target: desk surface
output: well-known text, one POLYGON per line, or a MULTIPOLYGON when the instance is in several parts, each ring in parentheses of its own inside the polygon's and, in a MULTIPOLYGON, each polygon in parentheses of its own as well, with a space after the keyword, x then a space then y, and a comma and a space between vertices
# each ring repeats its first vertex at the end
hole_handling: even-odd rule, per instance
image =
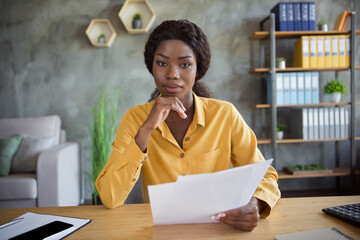
POLYGON ((274 236, 280 234, 324 228, 335 227, 355 239, 360 239, 360 228, 334 218, 322 213, 321 209, 327 207, 360 202, 360 196, 342 196, 340 197, 287 198, 281 199, 269 217, 265 219, 261 219, 259 225, 251 232, 243 232, 221 223, 192 224, 172 225, 153 225, 150 206, 149 204, 133 204, 125 205, 116 209, 109 210, 102 206, 53 207, 43 208, 0 209, 0 225, 27 212, 93 219, 91 223, 80 229, 65 239, 274 239, 274 236))

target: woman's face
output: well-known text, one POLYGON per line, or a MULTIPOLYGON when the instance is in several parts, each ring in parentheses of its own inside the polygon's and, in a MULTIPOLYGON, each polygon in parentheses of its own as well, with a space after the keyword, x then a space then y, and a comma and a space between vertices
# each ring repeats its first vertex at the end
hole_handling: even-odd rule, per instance
POLYGON ((192 88, 194 84, 197 71, 196 57, 191 47, 181 40, 166 40, 161 42, 155 52, 152 71, 156 86, 159 89, 163 96, 175 96, 182 100, 189 98, 192 98, 192 88))

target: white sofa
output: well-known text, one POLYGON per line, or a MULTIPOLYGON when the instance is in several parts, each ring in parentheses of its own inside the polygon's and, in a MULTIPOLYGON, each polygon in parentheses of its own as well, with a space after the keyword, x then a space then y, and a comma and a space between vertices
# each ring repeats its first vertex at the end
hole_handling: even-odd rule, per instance
MULTIPOLYGON (((81 200, 81 177, 80 144, 76 143, 65 142, 65 131, 61 129, 61 119, 56 115, 42 117, 28 118, 0 119, 0 138, 2 139, 17 135, 22 135, 23 137, 18 150, 15 154, 12 164, 10 174, 7 176, 0 177, 0 208, 46 207, 55 206, 75 206, 80 204, 81 200), (51 146, 34 155, 35 161, 31 170, 26 169, 28 163, 20 163, 15 164, 15 157, 23 148, 24 138, 33 139, 51 139, 51 146)), ((31 144, 28 144, 28 150, 36 150, 31 144)), ((18 161, 21 155, 17 156, 18 161)))

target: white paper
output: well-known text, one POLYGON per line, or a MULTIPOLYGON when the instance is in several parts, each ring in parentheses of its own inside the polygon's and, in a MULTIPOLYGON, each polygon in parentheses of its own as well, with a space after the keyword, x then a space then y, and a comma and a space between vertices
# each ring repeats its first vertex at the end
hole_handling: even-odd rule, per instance
POLYGON ((158 185, 148 186, 151 208, 154 224, 172 224, 195 223, 217 222, 211 218, 214 214, 246 205, 250 200, 272 162, 272 159, 266 161, 254 164, 247 165, 213 173, 199 174, 184 176, 179 176, 176 182, 158 185))
POLYGON ((50 240, 61 239, 75 231, 86 224, 92 220, 88 219, 85 219, 66 217, 51 215, 37 214, 29 212, 17 217, 24 219, 19 222, 1 229, 0 230, 0 240, 7 239, 18 235, 39 227, 49 223, 57 220, 68 223, 73 225, 73 226, 45 239, 50 240))

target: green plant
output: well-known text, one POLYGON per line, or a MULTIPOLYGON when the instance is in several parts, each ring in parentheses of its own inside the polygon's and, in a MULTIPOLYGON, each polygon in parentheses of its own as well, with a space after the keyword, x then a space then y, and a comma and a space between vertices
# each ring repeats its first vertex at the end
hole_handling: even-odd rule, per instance
POLYGON ((326 83, 326 85, 324 87, 324 93, 330 94, 335 93, 339 93, 343 94, 346 93, 346 85, 344 83, 337 79, 333 79, 326 83))
POLYGON ((327 21, 321 21, 317 24, 319 25, 323 25, 328 24, 327 21))
POLYGON ((281 124, 277 124, 276 131, 278 132, 287 130, 289 128, 284 124, 283 124, 279 123, 281 124))
POLYGON ((279 62, 284 61, 286 62, 286 59, 282 57, 280 57, 276 59, 278 63, 279 62))
POLYGON ((105 35, 104 34, 100 34, 98 38, 98 39, 101 38, 105 38, 105 35))
POLYGON ((141 20, 141 14, 139 13, 135 13, 133 17, 133 20, 141 20))
POLYGON ((91 185, 95 203, 97 206, 97 198, 99 195, 95 186, 95 181, 106 163, 110 155, 112 149, 111 148, 115 135, 115 130, 116 116, 118 95, 117 93, 111 107, 109 98, 105 94, 104 90, 100 90, 100 94, 92 111, 92 122, 90 128, 91 141, 90 158, 91 170, 88 175, 91 185))

